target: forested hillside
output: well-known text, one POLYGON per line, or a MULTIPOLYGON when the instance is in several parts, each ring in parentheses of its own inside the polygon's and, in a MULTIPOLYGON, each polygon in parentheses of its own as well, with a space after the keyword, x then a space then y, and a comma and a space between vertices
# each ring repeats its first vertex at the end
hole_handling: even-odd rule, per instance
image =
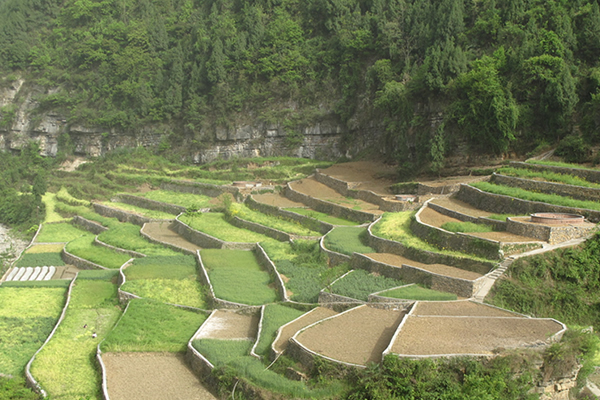
MULTIPOLYGON (((467 143, 471 151, 500 154, 514 148, 525 152, 541 144, 555 145, 564 137, 563 152, 587 156, 580 148, 600 137, 600 10, 596 0, 215 0, 1 0, 0 5, 0 64, 6 85, 20 77, 47 89, 35 99, 40 101, 39 113, 53 109, 66 115, 68 122, 132 131, 150 123, 167 122, 173 130, 164 147, 175 146, 183 140, 201 149, 207 140, 203 127, 251 121, 278 122, 285 127, 289 145, 299 142, 303 126, 331 114, 348 127, 347 139, 350 143, 374 124, 387 132, 383 147, 410 172, 424 165, 436 172, 444 165, 444 157, 460 143, 467 143)), ((14 116, 15 105, 3 107, 1 125, 9 126, 14 116)), ((68 151, 68 137, 61 142, 68 151)))

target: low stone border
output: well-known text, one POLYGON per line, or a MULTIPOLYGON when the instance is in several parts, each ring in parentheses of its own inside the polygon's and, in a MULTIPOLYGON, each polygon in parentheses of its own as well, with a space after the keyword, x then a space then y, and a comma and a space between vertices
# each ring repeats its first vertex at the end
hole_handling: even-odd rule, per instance
POLYGON ((392 347, 406 322, 410 316, 412 316, 416 307, 418 303, 418 301, 416 301, 412 304, 411 308, 408 313, 405 314, 402 319, 390 341, 390 342, 386 348, 382 353, 382 361, 383 363, 383 359, 389 354, 393 354, 391 352, 392 347))
POLYGON ((260 317, 258 327, 257 337, 255 342, 250 351, 250 355, 256 358, 261 359, 263 357, 255 353, 255 351, 259 343, 262 331, 264 318, 265 309, 265 305, 262 305, 260 309, 260 317))
POLYGON ((25 377, 27 386, 37 393, 42 395, 45 399, 49 395, 44 391, 36 380, 31 373, 31 366, 35 359, 38 354, 52 338, 61 323, 64 319, 66 314, 67 309, 71 299, 72 290, 78 276, 78 272, 70 283, 66 298, 66 301, 61 314, 58 320, 53 329, 47 338, 39 349, 35 353, 29 361, 26 366, 25 371, 25 377))
POLYGON ((540 240, 546 241, 551 245, 568 241, 573 239, 585 237, 598 230, 597 226, 589 224, 583 225, 560 225, 552 226, 528 223, 513 217, 508 219, 507 231, 516 234, 536 238, 540 240))
POLYGON ((464 222, 470 222, 480 224, 488 225, 492 226, 495 231, 505 231, 507 225, 506 221, 502 221, 489 218, 485 217, 476 217, 470 216, 448 208, 441 206, 432 202, 428 202, 428 207, 446 216, 457 219, 464 222))
POLYGON ((287 353, 294 359, 298 361, 309 369, 313 367, 315 358, 319 357, 330 361, 336 364, 353 368, 365 369, 366 367, 362 365, 345 362, 328 357, 313 351, 304 346, 297 340, 297 336, 304 331, 327 320, 338 317, 359 307, 364 307, 367 305, 361 305, 357 307, 351 308, 343 312, 330 317, 328 317, 309 325, 303 328, 297 332, 290 338, 287 350, 287 353))
POLYGON ((213 364, 192 346, 193 341, 199 333, 205 323, 217 310, 213 310, 209 317, 207 319, 197 330, 192 336, 188 342, 185 357, 186 362, 197 377, 203 382, 211 387, 214 392, 216 392, 218 388, 218 382, 211 373, 214 368, 213 364))
POLYGON ((553 182, 540 181, 532 179, 528 179, 508 176, 494 173, 491 178, 490 182, 495 184, 519 188, 531 191, 551 194, 555 194, 580 200, 585 200, 600 201, 600 189, 553 182))
POLYGON ((263 306, 255 306, 234 302, 221 299, 215 296, 214 290, 206 269, 204 265, 199 250, 196 253, 196 259, 200 269, 200 278, 202 282, 209 287, 209 291, 210 299, 213 303, 213 308, 219 308, 239 310, 242 309, 247 309, 258 310, 263 306))
POLYGON ((70 253, 66 250, 66 245, 61 252, 61 257, 66 264, 73 265, 80 269, 84 269, 89 270, 97 269, 110 270, 110 269, 82 258, 74 255, 70 253))
POLYGON ((37 238, 42 229, 43 223, 40 223, 37 230, 30 243, 28 247, 27 245, 27 248, 31 247, 37 238))
POLYGON ((491 212, 502 214, 516 214, 525 215, 542 212, 563 213, 570 213, 583 215, 592 222, 596 223, 600 221, 600 211, 554 205, 547 203, 524 200, 509 196, 490 193, 468 185, 463 184, 455 197, 477 208, 491 212))
POLYGON ((249 250, 253 249, 255 245, 254 243, 245 243, 227 242, 191 228, 190 226, 179 220, 180 215, 176 217, 171 226, 173 231, 180 235, 190 242, 202 248, 215 248, 219 249, 224 248, 230 249, 249 250))
POLYGON ((420 205, 419 201, 413 202, 409 202, 393 200, 389 200, 384 197, 386 195, 380 195, 368 190, 356 190, 351 188, 348 182, 344 181, 322 173, 318 168, 314 175, 314 176, 317 181, 333 189, 344 196, 350 197, 374 204, 378 205, 382 211, 393 212, 412 210, 417 209, 420 205))
MULTIPOLYGON (((326 291, 324 288, 319 293, 318 301, 319 305, 329 308, 333 309, 341 305, 344 309, 349 305, 363 305, 367 302, 356 299, 326 291)), ((336 279, 328 285, 326 289, 330 289, 335 283, 344 278, 355 270, 352 269, 336 279)))
POLYGON ((528 163, 511 161, 509 166, 516 168, 520 168, 529 169, 537 171, 550 171, 562 174, 566 174, 576 176, 588 181, 596 183, 600 183, 600 171, 576 168, 563 167, 528 163))
POLYGON ((285 196, 289 198, 290 200, 305 204, 314 210, 352 221, 363 223, 368 221, 372 221, 376 218, 375 214, 362 211, 356 210, 341 206, 337 204, 323 200, 314 198, 299 192, 292 189, 290 183, 285 186, 284 192, 285 196))
POLYGON ((156 244, 158 244, 176 251, 182 252, 186 254, 193 255, 195 254, 195 251, 184 248, 171 243, 164 242, 160 240, 153 238, 144 232, 144 229, 146 225, 145 223, 140 230, 140 235, 150 242, 156 244))
POLYGON ((172 221, 169 219, 153 219, 129 212, 115 208, 111 207, 98 203, 92 203, 95 212, 106 217, 113 218, 117 218, 121 222, 126 222, 141 226, 145 223, 149 222, 172 221))
POLYGON ((240 228, 249 230, 272 238, 279 241, 289 241, 292 239, 292 235, 285 232, 250 221, 245 220, 238 217, 234 215, 230 222, 234 226, 240 228))
POLYGON ((308 228, 319 232, 324 235, 332 229, 333 229, 334 225, 303 215, 290 211, 284 210, 278 207, 265 204, 256 201, 251 194, 246 198, 245 203, 250 209, 269 215, 271 215, 298 222, 308 228))
POLYGON ((280 296, 284 302, 290 302, 285 286, 285 285, 277 268, 264 249, 259 243, 257 243, 254 251, 257 259, 260 264, 272 274, 275 276, 275 283, 279 292, 280 296))
POLYGON ((402 243, 376 236, 372 232, 372 227, 379 222, 381 218, 379 218, 369 226, 367 230, 368 234, 368 244, 380 253, 389 253, 398 255, 427 264, 442 264, 451 266, 485 275, 496 267, 498 263, 480 261, 467 258, 456 257, 405 246, 402 243))
POLYGON ((368 302, 379 303, 389 303, 402 306, 406 309, 414 304, 417 300, 404 299, 396 298, 381 296, 380 293, 390 290, 416 285, 416 283, 408 283, 410 284, 403 285, 396 287, 382 290, 368 295, 368 302))
POLYGON ((146 255, 142 253, 131 250, 124 249, 117 247, 111 245, 99 240, 96 235, 94 239, 94 244, 99 246, 107 248, 121 254, 130 255, 128 256, 140 258, 146 257, 146 255))
POLYGON ((173 180, 169 182, 165 182, 160 185, 161 189, 165 190, 203 195, 210 197, 217 197, 225 193, 229 193, 233 195, 236 200, 240 200, 242 197, 238 188, 231 186, 210 184, 190 181, 185 181, 173 180))
POLYGON ((77 215, 72 218, 71 223, 80 227, 96 235, 98 235, 103 232, 110 229, 95 221, 89 220, 83 217, 77 215))
POLYGON ((177 215, 187 210, 186 207, 181 206, 149 199, 139 196, 122 193, 114 196, 111 201, 115 202, 119 202, 129 204, 147 209, 164 212, 170 214, 177 215))
POLYGON ((350 256, 327 249, 324 244, 325 238, 328 235, 324 235, 319 241, 320 251, 326 254, 329 260, 329 266, 336 266, 351 260, 350 256))
POLYGON ((126 283, 126 275, 124 274, 124 270, 134 259, 132 258, 123 264, 119 269, 119 273, 117 282, 118 288, 118 298, 120 303, 123 304, 127 303, 127 307, 129 304, 129 300, 134 299, 142 299, 142 297, 129 292, 124 291, 121 289, 122 285, 126 283))
MULTIPOLYGON (((474 280, 470 280, 437 274, 420 268, 405 264, 400 267, 387 264, 374 260, 367 256, 359 253, 354 253, 351 262, 351 267, 355 269, 362 269, 372 273, 373 271, 386 277, 405 281, 411 283, 419 283, 431 288, 431 289, 456 294, 457 296, 469 298, 479 291, 485 281, 487 274, 474 280)), ((494 273, 489 271, 488 274, 494 273)))

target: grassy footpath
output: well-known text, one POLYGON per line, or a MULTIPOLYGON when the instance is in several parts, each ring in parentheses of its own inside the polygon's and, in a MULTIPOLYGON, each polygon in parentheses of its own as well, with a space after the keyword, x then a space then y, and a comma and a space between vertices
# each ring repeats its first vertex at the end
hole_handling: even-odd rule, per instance
POLYGON ((81 279, 81 277, 96 278, 108 278, 104 271, 90 271, 85 274, 81 273, 73 289, 71 301, 65 317, 52 339, 37 356, 32 368, 32 373, 41 385, 53 398, 78 399, 101 399, 100 386, 100 376, 95 361, 96 346, 113 327, 121 312, 118 306, 116 285, 109 280, 101 279, 81 279), (96 338, 92 337, 94 333, 98 334, 96 338))
POLYGON ((197 329, 206 321, 207 315, 145 299, 139 300, 134 299, 130 303, 126 313, 115 328, 108 335, 102 345, 103 352, 184 352, 188 342, 197 329))
POLYGON ((258 264, 253 252, 239 250, 205 249, 200 252, 204 264, 208 272, 216 297, 225 300, 252 305, 259 305, 278 301, 278 295, 275 289, 270 287, 272 280, 271 276, 258 264))
POLYGON ((0 373, 16 376, 23 376, 25 365, 46 339, 52 330, 64 306, 66 289, 62 288, 30 287, 23 288, 7 287, 4 285, 0 287, 0 373))

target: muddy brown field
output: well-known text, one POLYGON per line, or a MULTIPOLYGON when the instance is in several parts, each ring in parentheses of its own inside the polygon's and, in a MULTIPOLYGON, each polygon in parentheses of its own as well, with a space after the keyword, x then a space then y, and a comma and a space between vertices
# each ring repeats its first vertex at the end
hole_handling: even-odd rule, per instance
POLYGON ((301 329, 318 321, 337 314, 338 313, 328 308, 318 307, 305 314, 296 320, 286 325, 282 328, 278 338, 273 344, 274 349, 278 352, 284 351, 287 347, 289 339, 297 333, 301 329))
POLYGON ((441 275, 464 279, 473 280, 480 278, 482 275, 478 273, 442 264, 426 264, 411 260, 404 257, 389 253, 367 253, 366 256, 371 258, 376 261, 399 267, 403 265, 407 265, 423 269, 424 270, 441 275))

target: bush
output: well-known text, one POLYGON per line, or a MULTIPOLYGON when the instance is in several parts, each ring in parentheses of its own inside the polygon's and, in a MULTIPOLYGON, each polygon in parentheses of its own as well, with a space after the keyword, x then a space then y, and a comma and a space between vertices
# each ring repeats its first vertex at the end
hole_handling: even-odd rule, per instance
POLYGON ((585 143, 583 137, 576 135, 570 135, 562 139, 556 149, 554 154, 563 158, 566 162, 571 163, 581 163, 586 161, 589 156, 589 146, 585 143))

